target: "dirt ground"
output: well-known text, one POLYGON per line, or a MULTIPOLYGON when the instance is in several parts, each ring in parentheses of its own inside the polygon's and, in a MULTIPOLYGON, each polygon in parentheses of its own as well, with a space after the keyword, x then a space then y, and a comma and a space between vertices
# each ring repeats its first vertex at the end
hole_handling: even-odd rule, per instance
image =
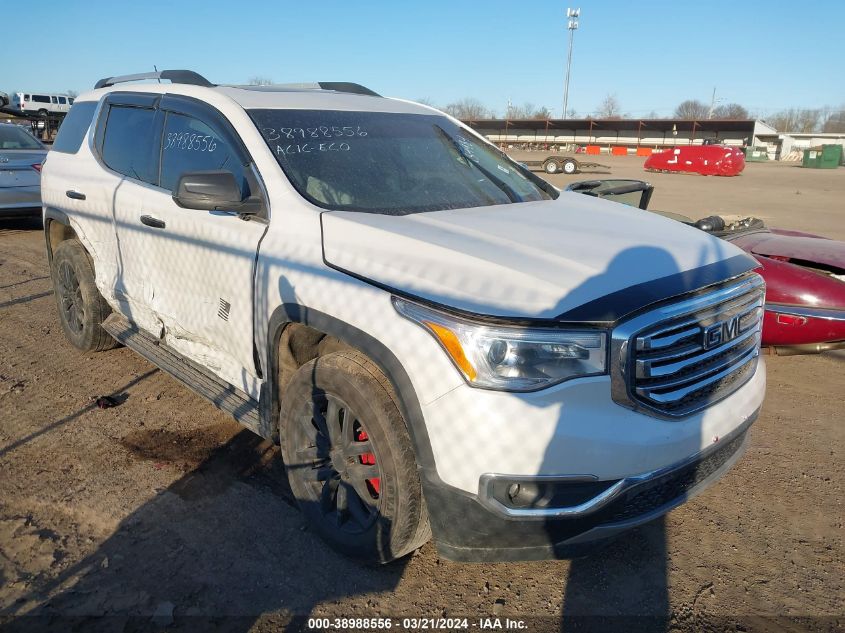
MULTIPOLYGON (((778 162, 760 163, 747 163, 743 172, 738 177, 708 177, 697 175, 644 172, 642 166, 645 158, 632 156, 627 157, 578 155, 577 159, 609 165, 610 170, 594 169, 570 176, 541 174, 559 188, 570 182, 600 178, 628 178, 645 180, 656 186, 650 205, 651 209, 676 212, 697 219, 711 215, 720 215, 732 218, 753 216, 763 219, 770 227, 801 230, 834 239, 845 240, 845 168, 830 169, 804 169, 797 163, 778 162)), ((509 154, 518 161, 541 160, 550 153, 535 151, 514 151, 509 154)))
MULTIPOLYGON (((845 354, 767 358, 770 386, 762 415, 753 428, 748 453, 721 482, 662 520, 637 529, 590 557, 578 560, 511 564, 454 564, 439 559, 431 543, 409 558, 379 569, 363 567, 329 551, 306 527, 291 500, 275 448, 255 437, 127 348, 92 355, 78 352, 66 342, 59 327, 39 229, 34 223, 0 221, 0 629, 21 630, 183 630, 272 631, 308 628, 306 617, 394 617, 394 629, 402 629, 402 617, 469 617, 469 629, 480 629, 481 617, 520 619, 528 630, 758 631, 841 630, 845 623, 845 551, 842 540, 845 354), (111 394, 120 406, 100 410, 92 399, 111 394)), ((808 171, 785 165, 754 165, 740 179, 647 175, 657 187, 653 206, 703 216, 712 212, 760 215, 776 226, 808 230, 845 240, 845 171, 808 171)), ((643 177, 637 160, 604 157, 617 177, 643 177)), ((592 175, 552 177, 557 184, 592 175)))

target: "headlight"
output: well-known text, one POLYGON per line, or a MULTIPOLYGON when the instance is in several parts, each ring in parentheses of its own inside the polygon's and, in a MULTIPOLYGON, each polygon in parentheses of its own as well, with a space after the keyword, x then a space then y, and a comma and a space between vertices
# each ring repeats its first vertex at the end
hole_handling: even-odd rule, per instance
POLYGON ((393 305, 400 314, 426 328, 441 345, 471 386, 510 391, 527 391, 539 389, 571 378, 603 374, 606 370, 606 332, 588 329, 561 329, 490 325, 450 315, 394 296, 393 305))

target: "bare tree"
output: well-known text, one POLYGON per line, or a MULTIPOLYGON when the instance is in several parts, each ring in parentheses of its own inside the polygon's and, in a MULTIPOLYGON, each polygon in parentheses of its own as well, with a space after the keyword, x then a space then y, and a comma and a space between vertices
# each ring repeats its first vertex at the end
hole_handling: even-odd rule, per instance
POLYGON ((819 128, 819 123, 821 116, 821 111, 817 109, 788 108, 777 113, 770 117, 766 122, 780 132, 788 132, 807 133, 815 131, 819 128))
POLYGON ((273 81, 269 77, 263 76, 254 76, 249 78, 248 85, 261 86, 272 85, 273 81))
POLYGON ((822 128, 822 132, 829 133, 841 133, 845 132, 845 105, 844 103, 841 109, 827 113, 822 128))
POLYGON ((75 98, 79 95, 78 91, 72 90, 67 90, 65 94, 69 97, 71 98, 75 98))
POLYGON ((693 120, 706 119, 709 113, 709 107, 700 101, 696 100, 691 99, 681 102, 676 108, 674 114, 676 118, 693 120))
POLYGON ((608 94, 597 108, 597 117, 606 119, 619 118, 622 116, 622 111, 620 103, 616 95, 614 94, 608 94))
POLYGON ((489 118, 493 118, 493 113, 477 99, 471 98, 464 98, 459 101, 448 104, 443 109, 445 112, 458 119, 465 120, 473 120, 489 118))
POLYGON ((548 107, 542 106, 542 107, 535 109, 531 116, 532 119, 536 119, 543 120, 549 119, 553 117, 553 113, 551 111, 548 107))
POLYGON ((521 106, 509 104, 506 114, 507 119, 544 119, 551 118, 552 114, 550 110, 546 107, 539 107, 529 102, 527 102, 521 106))
POLYGON ((433 101, 433 100, 428 97, 422 97, 415 100, 417 101, 415 102, 432 107, 437 108, 437 107, 433 101))
POLYGON ((749 113, 747 109, 741 105, 736 103, 731 103, 727 104, 721 105, 714 109, 712 118, 717 119, 732 119, 736 120, 749 118, 749 113))

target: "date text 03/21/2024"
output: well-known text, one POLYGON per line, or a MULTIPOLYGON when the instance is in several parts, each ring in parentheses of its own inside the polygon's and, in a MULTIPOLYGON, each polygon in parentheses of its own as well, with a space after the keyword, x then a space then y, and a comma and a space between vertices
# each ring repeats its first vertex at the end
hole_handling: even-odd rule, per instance
POLYGON ((468 630, 472 629, 481 630, 524 630, 528 627, 525 620, 494 617, 486 617, 474 619, 466 618, 420 618, 406 617, 401 619, 385 618, 309 618, 307 625, 310 630, 389 630, 395 628, 402 630, 468 630))

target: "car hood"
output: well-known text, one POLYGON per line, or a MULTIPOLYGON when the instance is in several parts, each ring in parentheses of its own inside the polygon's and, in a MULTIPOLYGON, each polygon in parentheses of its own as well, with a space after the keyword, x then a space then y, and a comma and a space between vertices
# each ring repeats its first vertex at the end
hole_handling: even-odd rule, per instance
POLYGON ((804 263, 816 264, 823 268, 845 269, 845 242, 807 235, 786 234, 765 231, 742 235, 730 241, 749 253, 771 257, 786 258, 804 263))
POLYGON ((421 213, 401 216, 337 211, 322 213, 324 258, 329 265, 388 288, 468 312, 513 318, 613 320, 628 310, 752 269, 757 263, 734 246, 701 231, 635 208, 565 191, 555 200, 421 213), (593 317, 580 313, 578 307, 594 306, 593 317))

